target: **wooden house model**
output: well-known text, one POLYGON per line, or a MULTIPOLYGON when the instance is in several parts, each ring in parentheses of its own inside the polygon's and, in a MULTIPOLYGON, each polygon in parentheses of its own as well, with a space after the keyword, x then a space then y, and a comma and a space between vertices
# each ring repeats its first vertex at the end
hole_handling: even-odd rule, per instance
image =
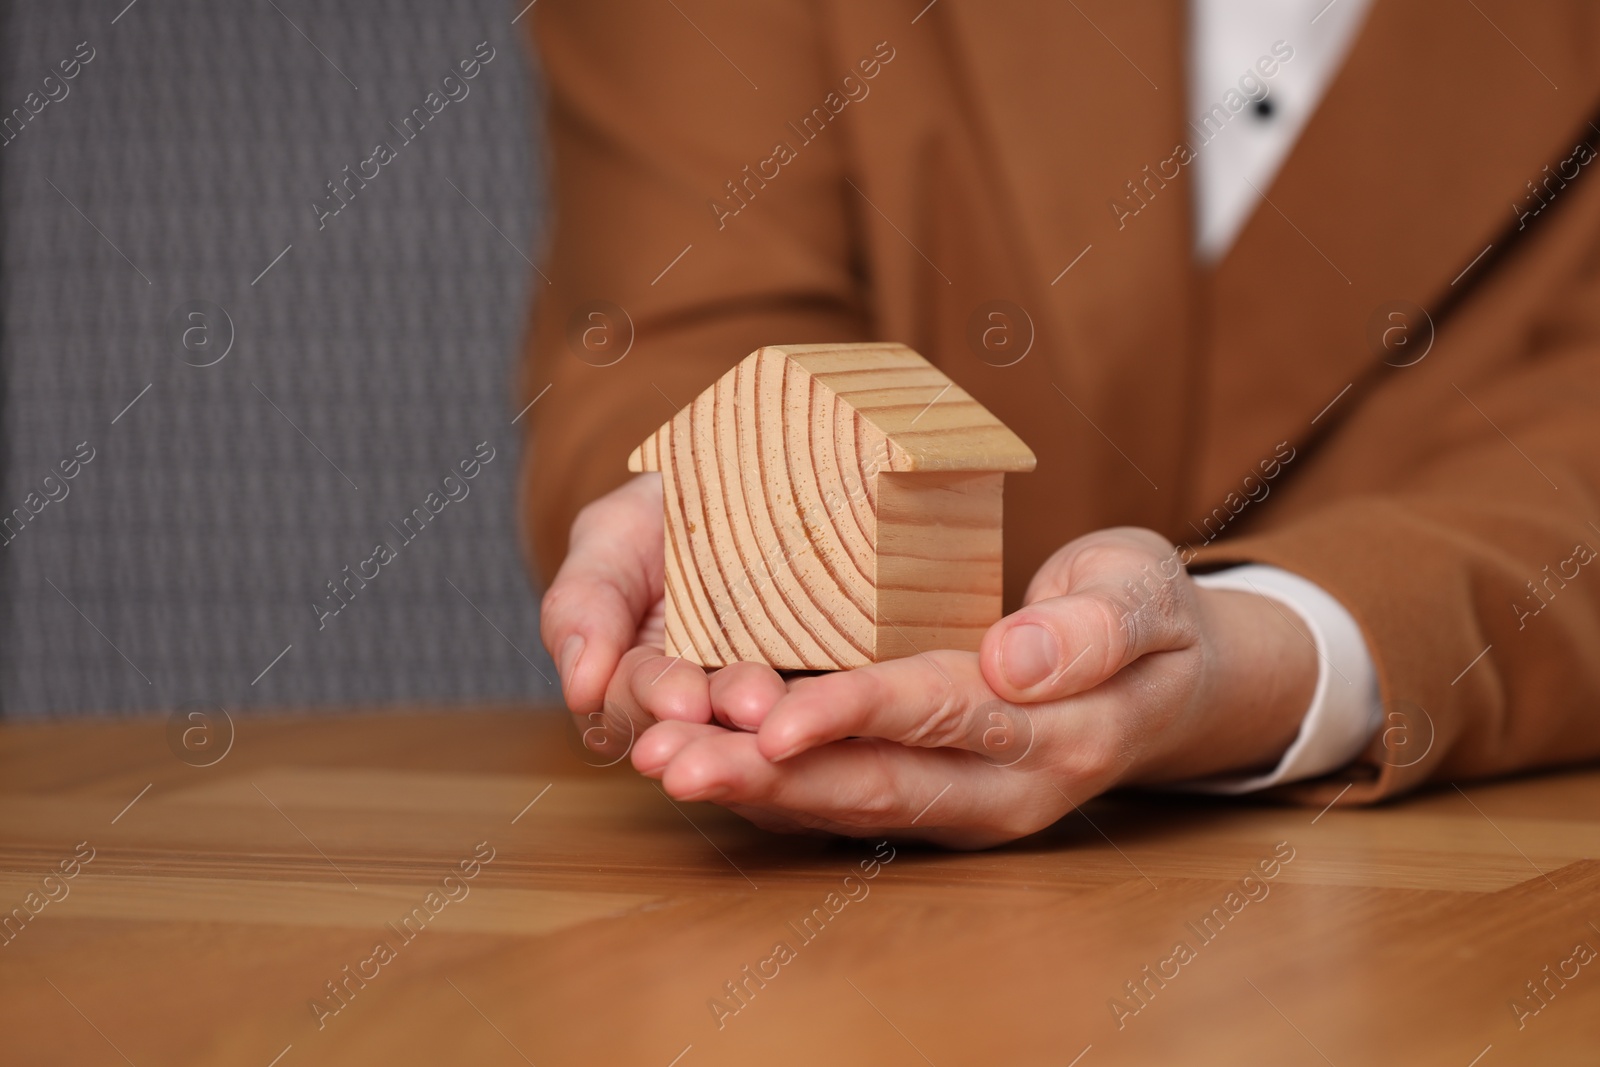
POLYGON ((920 355, 900 343, 766 346, 744 359, 640 445, 629 458, 630 471, 659 471, 664 479, 666 652, 709 668, 750 660, 782 669, 840 669, 936 649, 976 650, 984 632, 1002 613, 1002 475, 1033 470, 1036 457, 1013 432, 920 355))

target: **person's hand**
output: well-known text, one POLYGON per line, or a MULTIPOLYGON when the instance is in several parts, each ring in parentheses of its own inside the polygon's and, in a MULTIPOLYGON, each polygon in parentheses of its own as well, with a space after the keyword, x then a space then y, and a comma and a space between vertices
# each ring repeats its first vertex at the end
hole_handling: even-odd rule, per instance
POLYGON ((1113 529, 1086 536, 1058 551, 1035 576, 1022 609, 991 627, 978 653, 939 651, 786 684, 771 670, 744 663, 694 687, 695 715, 650 726, 633 748, 633 764, 679 800, 714 800, 771 829, 819 829, 854 836, 915 836, 959 847, 985 847, 1038 831, 1096 794, 1116 785, 1173 781, 1270 766, 1290 744, 1313 694, 1318 668, 1314 647, 1276 603, 1255 594, 1199 589, 1178 564, 1177 549, 1150 530, 1113 529))
MULTIPOLYGON (((541 637, 559 670, 565 700, 587 745, 596 751, 619 759, 639 732, 657 720, 632 696, 631 680, 639 665, 662 661, 664 617, 664 527, 661 477, 644 473, 585 507, 573 522, 568 554, 541 601, 541 637)), ((653 695, 668 697, 674 678, 653 695)), ((696 666, 692 670, 704 683, 704 673, 696 666)), ((657 700, 670 709, 670 700, 657 700)))

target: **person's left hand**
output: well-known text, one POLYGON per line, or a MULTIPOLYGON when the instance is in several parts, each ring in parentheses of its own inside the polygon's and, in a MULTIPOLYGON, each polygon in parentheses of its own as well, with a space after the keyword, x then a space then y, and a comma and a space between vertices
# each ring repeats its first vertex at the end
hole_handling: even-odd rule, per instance
MULTIPOLYGON (((977 653, 939 651, 787 683, 767 667, 742 663, 707 676, 686 670, 672 691, 672 700, 706 705, 707 714, 652 725, 633 747, 633 764, 676 799, 715 801, 768 828, 925 839, 956 847, 987 847, 1041 830, 1084 801, 1116 785, 1180 780, 1270 766, 1295 737, 1318 675, 1315 648, 1274 602, 1254 594, 1199 589, 1175 562, 1177 549, 1150 530, 1114 529, 1087 535, 1059 550, 1033 578, 1023 608, 992 626, 977 653)), ((647 705, 653 688, 646 678, 634 688, 647 705)), ((660 670, 652 662, 634 677, 660 670)))

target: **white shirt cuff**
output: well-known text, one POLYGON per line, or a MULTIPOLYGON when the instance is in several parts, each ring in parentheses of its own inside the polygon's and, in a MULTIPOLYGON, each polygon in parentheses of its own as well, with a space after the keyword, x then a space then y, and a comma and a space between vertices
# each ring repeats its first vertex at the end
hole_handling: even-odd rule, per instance
POLYGON ((1176 785, 1181 791, 1235 795, 1319 776, 1349 763, 1364 750, 1382 723, 1382 708, 1373 661, 1357 622, 1340 603, 1315 583, 1277 567, 1249 564, 1193 577, 1201 588, 1251 592, 1271 598, 1298 615, 1299 627, 1315 646, 1320 666, 1314 695, 1297 736, 1273 771, 1249 778, 1208 779, 1176 785))

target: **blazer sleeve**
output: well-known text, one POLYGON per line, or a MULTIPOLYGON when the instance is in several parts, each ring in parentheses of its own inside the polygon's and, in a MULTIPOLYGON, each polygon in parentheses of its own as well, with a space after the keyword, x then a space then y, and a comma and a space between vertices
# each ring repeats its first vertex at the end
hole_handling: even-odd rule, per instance
MULTIPOLYGON (((1196 564, 1262 562, 1300 574, 1335 596, 1357 618, 1375 660, 1385 716, 1375 739, 1358 762, 1321 780, 1284 787, 1279 794, 1308 803, 1363 802, 1395 794, 1425 782, 1455 782, 1600 757, 1600 311, 1600 257, 1589 251, 1559 279, 1528 265, 1552 257, 1547 248, 1527 249, 1510 282, 1465 304, 1440 333, 1429 389, 1444 403, 1418 407, 1408 431, 1426 441, 1425 460, 1385 465, 1353 437, 1371 429, 1350 427, 1307 458, 1299 498, 1325 501, 1200 551, 1196 564), (1548 289, 1534 313, 1509 327, 1507 288, 1548 289)), ((1590 195, 1583 209, 1560 218, 1571 244, 1600 249, 1600 197, 1590 195)))
POLYGON ((528 454, 523 469, 524 544, 532 544, 535 567, 548 580, 565 554, 571 521, 582 506, 627 479, 626 458, 635 446, 740 359, 764 344, 869 339, 861 275, 846 198, 844 137, 830 129, 780 163, 774 157, 777 144, 799 141, 787 126, 821 103, 845 70, 827 56, 815 6, 789 0, 699 2, 691 12, 669 3, 640 5, 619 0, 542 0, 533 13, 535 45, 546 88, 546 136, 552 152, 553 231, 539 278, 519 406, 540 397, 529 413, 528 454))

